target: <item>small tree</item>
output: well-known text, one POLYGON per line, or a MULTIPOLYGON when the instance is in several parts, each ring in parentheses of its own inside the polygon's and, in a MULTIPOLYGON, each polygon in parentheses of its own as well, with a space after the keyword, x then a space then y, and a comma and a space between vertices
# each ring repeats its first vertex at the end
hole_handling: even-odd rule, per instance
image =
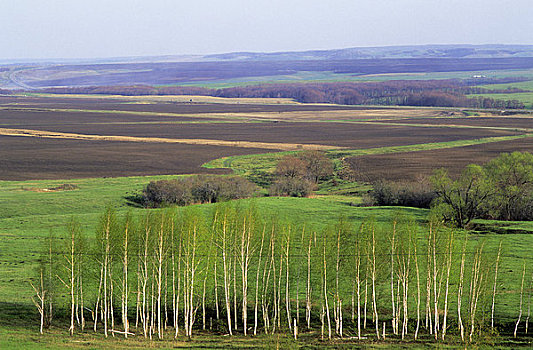
POLYGON ((270 194, 277 196, 305 197, 306 197, 310 194, 314 187, 313 183, 305 179, 301 178, 288 178, 284 177, 277 180, 270 188, 270 194))
POLYGON ((299 158, 306 162, 305 177, 312 182, 317 183, 322 179, 329 176, 333 175, 334 168, 333 163, 329 158, 327 158, 324 152, 316 150, 309 151, 301 152, 299 158))
POLYGON ((533 219, 533 212, 531 203, 533 202, 533 154, 525 152, 515 152, 511 153, 505 153, 489 162, 485 167, 489 180, 495 192, 495 196, 488 204, 493 215, 500 219, 507 220, 529 220, 533 219))
POLYGON ((449 222, 458 227, 464 228, 471 220, 479 216, 492 192, 487 180, 486 175, 482 167, 472 164, 465 169, 458 180, 454 181, 448 175, 447 171, 443 169, 437 170, 435 174, 431 177, 431 181, 437 196, 437 205, 435 208, 442 217, 444 221, 449 222))
POLYGON ((279 177, 296 178, 302 177, 306 174, 307 163, 306 161, 296 156, 289 155, 284 157, 277 163, 275 172, 279 177))

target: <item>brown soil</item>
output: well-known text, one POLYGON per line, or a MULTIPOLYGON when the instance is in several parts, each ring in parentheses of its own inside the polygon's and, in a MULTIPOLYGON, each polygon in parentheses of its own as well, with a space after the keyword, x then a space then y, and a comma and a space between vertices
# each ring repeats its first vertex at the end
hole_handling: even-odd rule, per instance
POLYGON ((30 137, 16 137, 0 136, 0 180, 64 179, 95 177, 107 177, 176 174, 207 173, 228 173, 226 169, 216 170, 201 168, 202 164, 210 160, 226 156, 269 152, 269 150, 261 149, 198 145, 159 143, 117 142, 53 139, 30 137))
POLYGON ((368 181, 373 181, 382 179, 391 180, 402 180, 415 181, 432 174, 435 169, 440 168, 447 168, 451 176, 458 176, 466 165, 474 163, 477 164, 482 164, 504 152, 522 151, 533 152, 533 138, 525 138, 509 141, 496 142, 456 148, 424 151, 354 157, 347 159, 352 168, 358 173, 361 180, 368 181))

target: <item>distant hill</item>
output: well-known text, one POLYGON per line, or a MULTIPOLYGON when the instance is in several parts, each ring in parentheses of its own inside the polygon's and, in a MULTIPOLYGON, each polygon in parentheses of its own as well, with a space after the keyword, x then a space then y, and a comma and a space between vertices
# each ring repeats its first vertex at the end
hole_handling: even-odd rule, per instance
POLYGON ((356 77, 364 75, 397 74, 425 74, 433 72, 497 71, 513 69, 528 70, 533 69, 533 45, 427 45, 423 46, 405 46, 350 48, 344 49, 265 53, 242 52, 208 55, 196 55, 136 57, 90 59, 0 60, 0 88, 9 89, 34 89, 50 87, 66 87, 145 84, 152 85, 213 84, 238 84, 268 81, 350 80, 356 77))
POLYGON ((384 59, 407 58, 493 58, 516 57, 533 57, 533 45, 426 45, 422 46, 402 46, 349 48, 330 50, 322 50, 287 52, 261 53, 247 52, 238 52, 203 56, 204 59, 211 60, 236 60, 241 61, 252 60, 259 61, 282 60, 333 60, 356 59, 384 59))

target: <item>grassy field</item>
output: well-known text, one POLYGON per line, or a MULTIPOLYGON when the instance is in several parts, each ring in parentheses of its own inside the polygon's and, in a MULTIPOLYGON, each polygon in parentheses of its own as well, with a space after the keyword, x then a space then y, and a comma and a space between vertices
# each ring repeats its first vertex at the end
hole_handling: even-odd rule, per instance
POLYGON ((97 97, 98 98, 123 101, 134 103, 142 102, 148 104, 155 104, 163 102, 170 102, 185 103, 189 102, 200 103, 242 104, 254 104, 258 105, 265 104, 300 104, 289 98, 229 98, 209 96, 183 95, 145 96, 104 95, 76 94, 57 94, 35 93, 26 93, 23 95, 30 96, 56 98, 73 98, 88 99, 97 97))
MULTIPOLYGON (((151 177, 105 178, 67 180, 79 188, 71 191, 50 191, 66 181, 0 181, 0 202, 10 204, 0 207, 0 301, 0 314, 4 320, 10 317, 11 327, 0 321, 0 347, 5 348, 66 348, 90 345, 95 348, 106 347, 120 348, 127 347, 141 347, 147 345, 134 340, 104 340, 101 335, 80 334, 72 338, 64 337, 66 330, 57 328, 40 337, 36 334, 38 325, 37 314, 30 301, 32 293, 28 281, 33 276, 44 240, 50 231, 60 235, 64 233, 66 224, 74 215, 82 222, 84 234, 91 237, 95 231, 97 220, 106 206, 111 205, 116 208, 119 215, 129 212, 140 215, 147 210, 132 205, 127 198, 138 193, 149 180, 173 178, 168 176, 151 177)), ((365 219, 375 218, 379 225, 389 225, 389 221, 398 211, 413 218, 423 231, 428 211, 421 209, 385 207, 354 207, 358 197, 338 195, 317 195, 313 198, 258 198, 240 201, 243 206, 253 202, 264 218, 274 217, 292 222, 297 225, 305 223, 318 231, 332 225, 343 215, 351 225, 356 226, 365 219)), ((533 244, 533 235, 527 232, 502 235, 487 233, 471 236, 472 250, 479 240, 484 240, 487 251, 495 251, 500 240, 504 240, 504 257, 502 261, 502 285, 506 286, 507 292, 499 297, 499 315, 510 322, 516 315, 517 292, 522 261, 527 261, 529 267, 533 262, 531 252, 533 244)), ((339 340, 324 344, 317 339, 316 331, 304 335, 297 343, 286 335, 248 339, 239 337, 235 340, 199 333, 194 342, 175 341, 148 343, 157 348, 201 346, 205 348, 223 346, 233 348, 265 345, 265 341, 270 343, 265 347, 277 347, 278 340, 281 348, 306 346, 315 347, 349 347, 350 340, 339 340)), ((195 206, 198 211, 207 215, 213 210, 213 204, 195 206)), ((513 223, 511 227, 529 230, 533 229, 530 223, 513 223)), ((427 346, 431 341, 427 339, 417 342, 418 346, 427 346)), ((368 346, 387 347, 392 343, 375 343, 368 346)), ((331 188, 322 188, 323 193, 332 193, 331 188)), ((365 188, 356 186, 351 189, 361 191, 365 188)))
POLYGON ((256 77, 246 77, 235 79, 220 80, 215 82, 209 81, 204 81, 182 84, 186 85, 213 88, 221 88, 261 84, 268 84, 304 82, 328 82, 347 81, 362 82, 398 80, 422 80, 445 79, 467 79, 476 76, 485 76, 491 78, 500 78, 516 76, 521 77, 531 77, 533 80, 533 69, 527 69, 523 70, 517 69, 516 70, 478 71, 442 72, 410 73, 360 74, 362 75, 347 74, 340 74, 332 72, 312 72, 300 71, 294 74, 288 75, 265 76, 260 79, 256 77))
POLYGON ((525 108, 529 109, 533 108, 533 92, 526 92, 524 93, 515 93, 503 94, 499 93, 495 94, 476 94, 470 95, 468 96, 482 97, 486 97, 495 99, 506 100, 517 100, 523 103, 524 103, 525 108))
POLYGON ((500 84, 494 84, 482 85, 478 86, 489 90, 503 90, 513 88, 525 90, 529 90, 529 92, 509 93, 498 93, 490 94, 492 93, 470 95, 470 96, 483 97, 487 97, 495 99, 512 100, 517 100, 524 103, 525 107, 529 109, 533 108, 533 79, 532 76, 528 74, 523 75, 532 79, 527 81, 510 83, 500 84))
MULTIPOLYGON (((500 84, 496 84, 480 85, 479 87, 487 89, 493 90, 497 89, 498 90, 510 88, 514 88, 528 90, 533 90, 533 77, 532 75, 532 80, 510 83, 500 84)), ((530 77, 527 74, 526 77, 530 77)))
MULTIPOLYGON (((0 273, 6 283, 14 277, 14 282, 0 284, 0 300, 15 302, 29 301, 31 290, 26 283, 34 268, 43 241, 51 230, 57 233, 64 232, 67 223, 74 215, 81 220, 86 234, 92 235, 95 230, 98 217, 108 205, 115 207, 120 215, 126 212, 139 213, 145 210, 130 203, 127 198, 141 191, 148 182, 153 180, 174 178, 170 176, 151 177, 101 178, 88 179, 41 181, 0 181, 0 201, 10 205, 0 207, 0 247, 2 266, 0 273), (71 191, 45 191, 66 182, 75 185, 79 188, 71 191)), ((340 215, 345 216, 356 223, 367 217, 373 216, 386 222, 395 208, 354 208, 350 204, 355 200, 351 197, 340 196, 311 198, 258 198, 242 201, 246 203, 252 201, 258 206, 265 217, 293 218, 298 211, 298 222, 310 222, 319 230, 335 222, 340 215)), ((422 221, 425 216, 425 210, 405 209, 422 221)), ((206 214, 212 210, 213 205, 200 205, 199 208, 206 214)))

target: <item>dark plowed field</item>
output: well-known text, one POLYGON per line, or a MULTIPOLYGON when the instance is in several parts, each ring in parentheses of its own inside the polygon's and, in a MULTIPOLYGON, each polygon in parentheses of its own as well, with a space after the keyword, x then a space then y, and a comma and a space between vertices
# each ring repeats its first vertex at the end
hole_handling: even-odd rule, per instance
POLYGON ((47 111, 45 110, 41 111, 13 109, 13 110, 0 109, 0 127, 25 128, 30 128, 37 126, 48 128, 54 128, 60 126, 73 126, 87 124, 139 123, 157 123, 207 121, 220 121, 220 119, 208 118, 204 118, 167 116, 126 114, 116 113, 103 113, 47 111))
POLYGON ((192 139, 216 139, 232 141, 248 141, 317 144, 321 144, 354 148, 369 148, 387 146, 394 146, 434 142, 440 142, 494 136, 513 135, 513 132, 478 129, 426 128, 403 126, 379 125, 340 123, 299 123, 280 122, 276 123, 187 124, 151 124, 137 125, 127 124, 121 125, 111 124, 57 125, 52 128, 45 126, 37 126, 32 129, 71 133, 147 137, 179 138, 192 139))
MULTIPOLYGON (((216 140, 316 144, 353 148, 369 148, 439 142, 517 134, 512 131, 461 128, 417 127, 399 125, 314 122, 213 123, 177 124, 172 122, 203 121, 220 121, 220 119, 200 118, 193 114, 305 111, 340 110, 352 108, 337 106, 291 105, 190 104, 182 103, 132 104, 113 99, 84 98, 0 97, 0 105, 8 108, 0 110, 0 127, 41 130, 80 134, 170 138, 183 139, 212 139, 216 140), (191 117, 181 117, 119 113, 101 113, 50 111, 46 108, 84 110, 115 110, 187 114, 191 117), (42 110, 22 110, 30 107, 42 110)), ((0 179, 11 180, 166 174, 207 172, 199 166, 209 160, 232 155, 269 152, 273 151, 248 148, 160 143, 96 141, 65 140, 28 137, 0 136, 0 179)), ((359 159, 378 173, 382 155, 359 159)), ((447 119, 413 119, 419 122, 447 121, 447 119)), ((386 164, 383 169, 387 176, 395 172, 386 164)), ((424 165, 433 167, 441 162, 429 160, 424 165)), ((517 118, 506 118, 513 125, 522 119, 517 118)), ((470 159, 478 159, 477 155, 464 155, 470 159)), ((408 171, 419 172, 414 164, 408 171)), ((451 156, 450 162, 459 160, 451 156)), ((400 165, 409 164, 401 160, 400 165)))
POLYGON ((244 148, 178 144, 167 144, 124 142, 112 142, 67 140, 26 137, 14 137, 0 136, 0 180, 59 179, 94 177, 202 173, 225 173, 225 170, 210 170, 199 167, 205 162, 224 156, 268 152, 267 150, 244 148))
POLYGON ((458 118, 410 118, 384 121, 376 120, 376 122, 399 123, 425 124, 438 125, 454 125, 469 126, 492 127, 519 128, 533 128, 533 117, 523 118, 509 117, 504 116, 500 117, 480 117, 458 118))
POLYGON ((366 156, 349 158, 348 161, 352 168, 360 174, 360 179, 366 181, 372 181, 381 179, 392 180, 416 180, 420 177, 430 176, 435 169, 442 167, 447 168, 450 174, 454 176, 459 175, 466 165, 473 163, 482 164, 497 156, 503 152, 524 151, 533 152, 533 138, 525 138, 516 140, 490 143, 456 148, 425 151, 366 156))

